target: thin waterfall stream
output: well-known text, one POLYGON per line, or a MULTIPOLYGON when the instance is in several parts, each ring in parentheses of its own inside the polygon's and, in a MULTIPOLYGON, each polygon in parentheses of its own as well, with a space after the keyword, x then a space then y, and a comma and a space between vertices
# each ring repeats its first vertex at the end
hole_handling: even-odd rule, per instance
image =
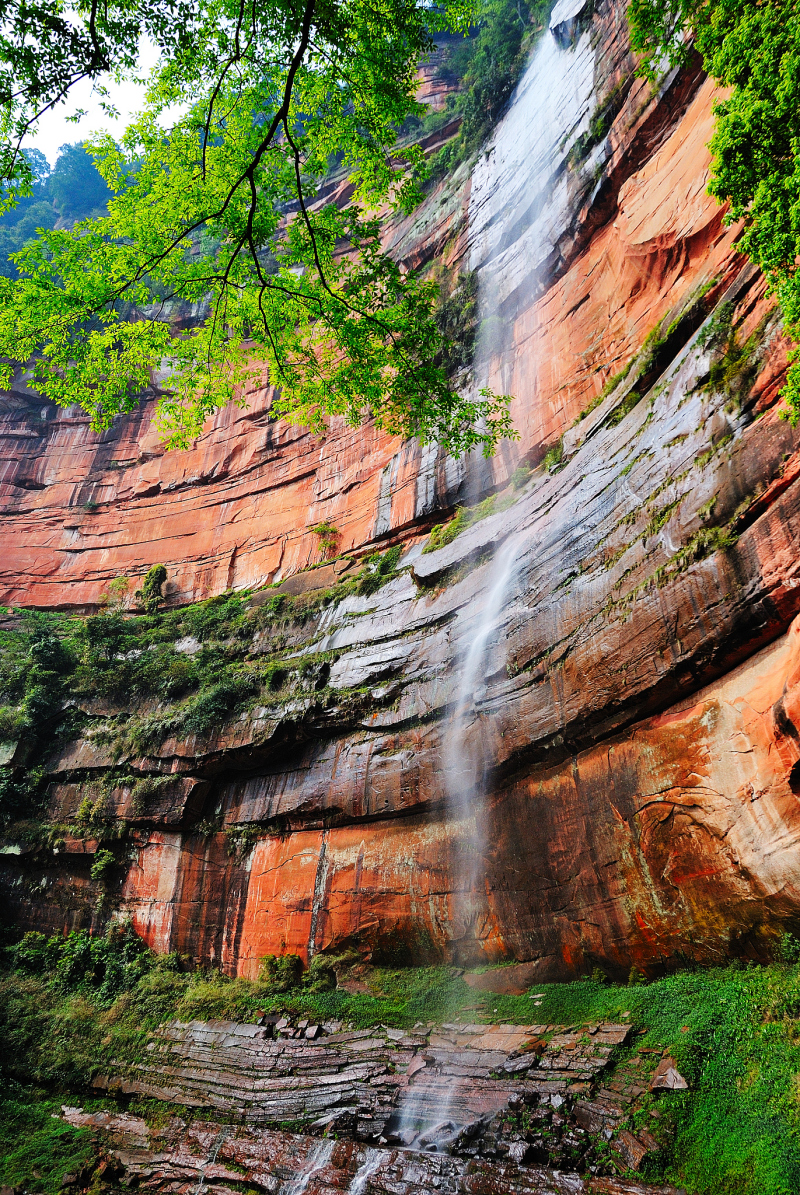
POLYGON ((348 1188, 348 1195, 366 1195, 368 1180, 373 1177, 387 1157, 386 1153, 380 1150, 370 1151, 366 1160, 355 1174, 348 1188))
POLYGON ((225 1141, 230 1135, 232 1131, 231 1126, 223 1126, 217 1134, 215 1138, 208 1156, 205 1162, 201 1165, 199 1179, 193 1195, 201 1195, 205 1187, 205 1172, 208 1167, 215 1164, 221 1148, 225 1141))
POLYGON ((463 827, 464 843, 454 862, 455 879, 452 911, 454 962, 480 962, 480 924, 485 914, 482 894, 486 834, 484 804, 488 758, 476 709, 484 688, 491 653, 495 653, 495 663, 490 670, 497 671, 497 653, 503 651, 496 643, 497 628, 503 617, 516 574, 521 544, 513 536, 497 549, 488 566, 493 581, 481 607, 476 623, 469 627, 470 644, 460 672, 455 704, 445 732, 442 759, 448 810, 451 821, 463 827))
MULTIPOLYGON (((486 752, 477 709, 489 670, 496 672, 503 649, 497 641, 518 571, 522 544, 520 537, 514 535, 499 546, 488 566, 492 580, 475 620, 467 626, 469 645, 459 674, 454 706, 445 728, 442 756, 449 821, 462 829, 461 847, 452 866, 454 879, 451 913, 454 952, 479 953, 482 923, 487 914, 483 881, 486 834, 484 807, 487 773, 490 763, 486 752)), ((456 1092, 452 1083, 432 1089, 424 1079, 410 1088, 403 1103, 396 1133, 403 1144, 413 1148, 445 1152, 463 1125, 463 1118, 455 1104, 456 1092)))
MULTIPOLYGON (((576 18, 584 7, 575 0, 559 0, 552 11, 551 26, 538 43, 504 116, 473 170, 469 206, 470 268, 477 271, 480 320, 473 366, 474 385, 510 389, 507 365, 513 358, 513 315, 519 305, 530 305, 541 288, 557 246, 560 211, 570 202, 564 166, 572 144, 587 130, 594 105, 594 53, 589 35, 578 28, 576 18), (556 36, 560 21, 574 24, 574 35, 556 36)), ((488 586, 476 616, 468 606, 460 614, 458 632, 465 644, 452 707, 443 738, 441 759, 448 819, 460 841, 453 860, 453 886, 449 913, 452 962, 468 965, 487 960, 484 950, 489 914, 484 878, 487 832, 485 808, 487 780, 492 765, 488 713, 480 708, 487 677, 501 671, 505 662, 504 645, 499 641, 521 562, 523 540, 518 531, 502 541, 486 567, 488 586)), ((458 1107, 458 1084, 422 1071, 416 1075, 401 1105, 394 1137, 409 1148, 445 1151, 465 1122, 464 1110, 458 1107)))
POLYGON ((284 1187, 281 1195, 302 1195, 307 1189, 311 1180, 329 1164, 336 1144, 335 1138, 322 1138, 307 1157, 304 1170, 289 1181, 284 1187))

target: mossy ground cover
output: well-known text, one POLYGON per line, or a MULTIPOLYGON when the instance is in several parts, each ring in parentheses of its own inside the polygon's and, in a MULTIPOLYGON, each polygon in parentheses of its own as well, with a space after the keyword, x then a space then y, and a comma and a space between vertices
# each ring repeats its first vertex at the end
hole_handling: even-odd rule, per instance
POLYGON ((38 1192, 55 1193, 60 1189, 62 1177, 66 1174, 79 1172, 92 1158, 94 1151, 90 1133, 85 1130, 76 1130, 59 1119, 61 1101, 44 1092, 12 1084, 0 1099, 0 1181, 4 1185, 38 1192))
POLYGON ((379 1024, 402 1027, 453 1020, 579 1026, 600 1021, 631 1022, 632 1041, 617 1060, 641 1049, 669 1050, 691 1089, 647 1098, 637 1115, 660 1140, 663 1148, 647 1162, 646 1178, 677 1182, 696 1195, 795 1195, 800 1188, 800 963, 794 961, 688 970, 648 983, 617 985, 597 979, 537 986, 521 997, 476 993, 458 972, 446 967, 376 968, 369 973, 370 993, 353 994, 327 985, 325 961, 301 975, 299 967, 267 966, 262 981, 231 980, 219 974, 184 970, 178 957, 154 957, 125 928, 102 940, 76 934, 64 944, 28 938, 26 947, 7 951, 8 967, 0 979, 0 1027, 3 1081, 8 1097, 0 1106, 0 1139, 4 1144, 0 1183, 24 1183, 31 1191, 54 1192, 60 1172, 73 1169, 86 1140, 48 1117, 59 1102, 88 1102, 91 1076, 107 1067, 141 1059, 153 1030, 166 1018, 255 1020, 263 1012, 286 1012, 320 1020, 337 1019, 361 1028, 379 1024), (649 1118, 651 1106, 659 1111, 658 1120, 649 1118))

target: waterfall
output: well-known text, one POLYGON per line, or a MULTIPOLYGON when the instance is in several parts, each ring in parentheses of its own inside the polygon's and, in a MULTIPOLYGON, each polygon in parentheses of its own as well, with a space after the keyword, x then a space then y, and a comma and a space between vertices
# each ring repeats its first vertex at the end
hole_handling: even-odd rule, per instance
MULTIPOLYGON (((550 28, 538 42, 506 112, 473 168, 469 205, 469 269, 477 271, 480 320, 473 371, 475 389, 488 385, 501 392, 512 390, 514 320, 521 311, 529 316, 546 285, 572 211, 568 157, 579 136, 588 132, 595 105, 594 82, 595 53, 583 15, 590 0, 559 0, 552 12, 550 28)), ((489 587, 478 609, 470 605, 461 612, 456 634, 464 648, 451 713, 444 734, 441 759, 450 824, 461 839, 453 865, 453 894, 450 912, 450 935, 454 961, 469 963, 481 959, 482 921, 488 914, 483 879, 486 838, 485 813, 486 780, 492 761, 479 710, 487 676, 500 671, 504 662, 502 644, 498 642, 519 568, 523 542, 517 534, 499 545, 486 569, 489 587)), ((423 1071, 417 1074, 401 1105, 397 1138, 414 1149, 446 1149, 458 1131, 457 1085, 423 1071)), ((599 144, 587 156, 582 169, 591 172, 607 149, 599 144)), ((534 369, 527 384, 536 385, 534 369)))
MULTIPOLYGON (((472 170, 469 208, 469 268, 478 272, 479 310, 480 320, 474 365, 475 385, 492 385, 501 392, 511 387, 509 363, 503 360, 512 344, 513 319, 517 311, 529 309, 548 281, 549 267, 558 253, 557 244, 569 221, 572 199, 565 165, 577 138, 588 131, 595 104, 594 83, 595 54, 588 31, 582 33, 573 22, 585 5, 578 0, 560 0, 553 10, 551 29, 542 36, 518 85, 509 108, 472 170), (560 33, 571 20, 568 36, 560 33)), ((584 169, 592 170, 605 147, 599 145, 586 161, 584 169)))
POLYGON ((213 1165, 216 1161, 222 1145, 230 1134, 232 1130, 229 1126, 224 1126, 218 1131, 207 1159, 200 1167, 200 1175, 194 1195, 202 1195, 205 1184, 205 1172, 208 1166, 213 1165))
POLYGON ((324 1138, 317 1143, 307 1158, 304 1169, 285 1186, 282 1195, 302 1195, 307 1189, 311 1179, 326 1167, 329 1163, 336 1143, 333 1138, 324 1138))
POLYGON ((368 1179, 375 1174, 386 1157, 384 1153, 377 1151, 369 1151, 367 1159, 355 1174, 348 1190, 348 1195, 366 1195, 368 1179))
MULTIPOLYGON (((552 11, 550 26, 535 48, 506 113, 475 164, 472 175, 469 208, 469 265, 477 271, 480 321, 473 372, 476 387, 488 385, 502 392, 513 389, 514 316, 523 311, 529 323, 536 298, 547 285, 550 269, 558 254, 558 243, 569 222, 572 200, 567 162, 576 140, 588 131, 595 106, 594 83, 595 54, 585 16, 590 0, 558 0, 552 11)), ((456 866, 454 918, 464 947, 484 908, 479 893, 485 835, 482 810, 488 761, 474 712, 487 669, 495 629, 502 616, 514 582, 521 542, 511 538, 496 551, 488 568, 491 586, 474 626, 467 627, 471 640, 461 670, 455 708, 446 732, 443 754, 445 788, 451 821, 475 830, 456 866)), ((587 156, 583 169, 591 172, 607 149, 600 144, 587 156)), ((535 368, 526 383, 535 385, 535 368)))
MULTIPOLYGON (((488 765, 480 728, 476 723, 475 708, 481 697, 492 651, 497 650, 496 631, 505 610, 517 569, 521 544, 517 537, 512 537, 499 547, 487 568, 492 578, 491 587, 482 603, 475 622, 466 630, 471 641, 460 672, 454 708, 445 733, 442 756, 446 795, 451 821, 464 827, 470 837, 454 868, 455 872, 453 921, 462 931, 460 938, 455 937, 469 952, 469 933, 477 929, 483 906, 479 891, 486 834, 483 809, 486 774, 488 765)), ((467 956, 461 962, 478 961, 467 956)))

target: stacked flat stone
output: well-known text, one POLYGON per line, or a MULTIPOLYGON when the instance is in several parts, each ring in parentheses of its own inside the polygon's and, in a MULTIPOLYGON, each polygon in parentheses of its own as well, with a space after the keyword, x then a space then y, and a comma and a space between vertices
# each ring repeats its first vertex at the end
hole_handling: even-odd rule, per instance
POLYGON ((415 1113, 422 1120, 433 1118, 446 1102, 450 1119, 463 1124, 507 1108, 512 1100, 581 1094, 605 1067, 613 1047, 625 1041, 630 1030, 627 1025, 606 1025, 570 1031, 549 1025, 449 1025, 433 1031, 408 1032, 385 1028, 329 1032, 308 1040, 286 1022, 283 1035, 273 1038, 273 1027, 222 1021, 171 1022, 159 1028, 148 1045, 149 1060, 95 1079, 96 1087, 140 1094, 188 1106, 214 1109, 252 1124, 277 1125, 289 1123, 322 1126, 338 1117, 351 1116, 353 1134, 364 1141, 378 1139, 408 1092, 414 1093, 415 1113))

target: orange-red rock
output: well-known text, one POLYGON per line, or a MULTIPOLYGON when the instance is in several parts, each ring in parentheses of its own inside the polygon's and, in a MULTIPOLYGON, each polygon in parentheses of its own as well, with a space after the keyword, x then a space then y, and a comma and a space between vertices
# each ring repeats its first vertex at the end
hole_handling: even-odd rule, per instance
MULTIPOLYGON (((386 959, 516 958, 543 979, 603 968, 615 975, 737 955, 763 958, 800 913, 800 435, 776 413, 788 348, 759 276, 736 255, 736 232, 707 193, 713 88, 693 72, 671 76, 654 98, 642 82, 631 82, 607 143, 591 149, 586 168, 561 164, 564 189, 552 207, 553 248, 536 288, 508 296, 492 367, 501 389, 512 391, 520 443, 504 446, 492 466, 446 463, 438 452, 334 424, 324 441, 270 419, 268 387, 255 388, 248 409, 220 412, 191 451, 164 454, 144 408, 98 439, 75 412, 57 413, 20 388, 5 399, 2 483, 4 602, 91 607, 111 578, 166 563, 174 603, 287 577, 321 558, 313 523, 333 521, 343 550, 367 551, 396 537, 411 543, 457 499, 503 485, 521 456, 535 464, 564 432, 562 471, 538 471, 512 506, 473 527, 439 552, 406 557, 420 588, 407 572, 370 598, 353 598, 321 615, 308 634, 329 657, 328 706, 310 694, 293 711, 257 710, 201 740, 167 740, 137 767, 172 771, 184 778, 159 808, 135 817, 122 790, 113 797, 121 816, 130 817, 135 858, 121 888, 121 906, 150 943, 253 976, 265 954, 360 947, 386 959), (479 743, 487 761, 485 814, 447 812, 444 747, 461 671, 492 583, 494 546, 518 536, 517 568, 480 676, 464 748, 464 772, 479 743), (697 336, 702 321, 725 300, 741 343, 757 332, 755 351, 730 392, 709 386, 710 367, 726 347, 697 336), (572 423, 660 325, 656 358, 626 382, 640 402, 617 390, 573 429, 572 423), (468 913, 463 891, 477 841, 481 880, 468 913), (231 852, 225 830, 257 825, 256 843, 231 852)), ((96 888, 88 876, 91 852, 70 841, 56 860, 7 855, 2 875, 19 920, 52 928, 89 921, 96 888), (54 876, 51 899, 37 883, 54 876)), ((420 211, 386 226, 386 242, 407 264, 468 265, 471 185, 464 169, 435 187, 420 211)), ((581 119, 631 70, 622 2, 604 6, 578 53, 595 55, 581 119)), ((114 763, 88 740, 61 748, 52 757, 54 811, 72 814, 83 778, 114 763)))

